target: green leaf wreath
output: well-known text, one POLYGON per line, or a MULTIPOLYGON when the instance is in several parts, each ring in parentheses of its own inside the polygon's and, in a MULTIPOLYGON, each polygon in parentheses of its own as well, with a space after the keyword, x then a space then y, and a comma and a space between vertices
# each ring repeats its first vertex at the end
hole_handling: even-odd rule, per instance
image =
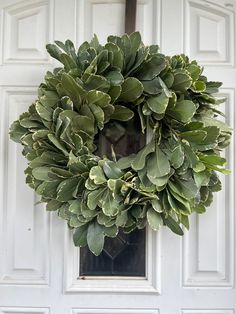
POLYGON ((67 221, 69 228, 74 229, 73 239, 76 246, 87 246, 95 255, 99 255, 103 248, 105 237, 116 237, 120 227, 127 234, 137 228, 142 229, 148 224, 154 230, 158 230, 163 224, 179 235, 184 234, 180 225, 189 228, 189 215, 194 212, 203 213, 212 201, 214 192, 221 190, 221 183, 216 172, 229 173, 224 168, 226 161, 219 153, 230 143, 231 129, 217 117, 222 114, 217 106, 226 100, 214 97, 222 83, 210 81, 202 74, 203 68, 183 54, 170 57, 160 54, 158 45, 143 46, 139 32, 135 32, 128 36, 109 36, 106 44, 102 46, 95 35, 90 43, 84 42, 77 51, 70 40, 47 45, 47 52, 64 65, 46 73, 45 80, 39 87, 37 100, 11 125, 10 132, 11 139, 23 145, 23 154, 29 162, 25 171, 26 181, 41 197, 48 211, 57 211, 59 216, 67 221), (139 128, 147 137, 147 144, 136 153, 117 159, 114 150, 112 158, 96 155, 95 138, 110 121, 128 124, 138 116, 139 128))

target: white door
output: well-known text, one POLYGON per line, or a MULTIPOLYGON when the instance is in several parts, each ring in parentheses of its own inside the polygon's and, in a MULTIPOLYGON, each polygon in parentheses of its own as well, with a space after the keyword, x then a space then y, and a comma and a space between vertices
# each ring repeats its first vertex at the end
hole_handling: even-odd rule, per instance
MULTIPOLYGON (((81 279, 79 271, 80 253, 72 246, 71 236, 64 223, 54 215, 50 216, 40 205, 35 205, 37 200, 32 191, 25 185, 23 171, 26 165, 21 154, 21 147, 8 140, 8 125, 22 113, 35 98, 37 85, 42 81, 44 73, 55 65, 46 53, 45 43, 69 38, 78 44, 91 37, 94 32, 103 42, 108 34, 120 34, 124 32, 124 0, 0 0, 0 255, 0 314, 7 314, 187 314, 232 314, 236 313, 235 261, 234 173, 223 179, 223 190, 218 195, 213 205, 203 217, 192 217, 191 229, 182 239, 164 228, 157 234, 148 231, 146 250, 146 277, 123 277, 106 279, 101 277, 81 279)), ((141 31, 145 43, 159 43, 163 52, 171 55, 183 52, 200 61, 210 79, 225 82, 220 95, 227 96, 226 113, 229 122, 234 128, 235 116, 234 112, 236 80, 235 57, 235 22, 236 0, 222 0, 205 1, 201 0, 138 0, 137 29, 141 31)), ((234 167, 234 141, 227 152, 230 169, 234 167)))

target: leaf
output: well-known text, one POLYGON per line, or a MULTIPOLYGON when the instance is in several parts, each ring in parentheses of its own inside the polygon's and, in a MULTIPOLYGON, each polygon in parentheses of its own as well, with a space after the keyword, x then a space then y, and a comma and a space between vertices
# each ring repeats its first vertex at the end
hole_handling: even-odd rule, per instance
POLYGON ((62 53, 58 47, 54 44, 47 44, 46 47, 48 53, 54 58, 61 62, 60 57, 62 53))
POLYGON ((85 224, 75 229, 75 231, 73 235, 73 241, 75 246, 83 247, 87 245, 87 240, 88 228, 87 224, 85 224))
POLYGON ((171 116, 173 118, 181 122, 185 123, 189 122, 194 115, 196 111, 196 107, 194 103, 192 101, 188 100, 181 100, 183 101, 178 101, 173 109, 167 109, 167 114, 171 116))
POLYGON ((170 171, 170 165, 168 160, 166 156, 161 149, 157 145, 155 152, 151 154, 149 159, 147 162, 147 173, 148 177, 152 177, 156 178, 166 176, 170 171))
POLYGON ((152 201, 151 199, 151 204, 154 210, 159 213, 162 212, 163 212, 163 210, 161 202, 157 199, 153 199, 152 201))
POLYGON ((147 99, 147 104, 150 109, 154 112, 160 114, 165 113, 165 111, 167 107, 169 100, 169 96, 168 98, 164 92, 161 93, 161 94, 155 97, 151 97, 147 99))
POLYGON ((118 232, 119 231, 117 226, 115 225, 114 225, 110 227, 104 227, 104 235, 109 237, 114 238, 117 236, 118 232))
POLYGON ((117 165, 121 170, 126 169, 131 167, 131 165, 133 162, 136 156, 136 154, 131 154, 131 155, 123 157, 122 157, 117 161, 117 165))
POLYGON ((46 206, 46 210, 49 211, 54 211, 58 210, 61 205, 61 204, 62 203, 57 201, 53 199, 49 201, 46 206))
POLYGON ((88 246, 90 250, 94 255, 98 256, 102 252, 104 244, 104 235, 103 228, 102 226, 95 222, 89 224, 87 235, 87 240, 88 246))
POLYGON ((140 32, 133 32, 129 35, 131 44, 131 50, 132 54, 135 54, 138 49, 139 48, 142 41, 141 42, 141 37, 140 32))
POLYGON ((183 93, 191 86, 192 82, 192 78, 188 74, 183 71, 184 72, 178 72, 174 74, 174 81, 171 88, 175 91, 182 93, 183 93))
POLYGON ((193 179, 194 178, 190 178, 186 181, 182 179, 176 178, 175 181, 175 185, 178 190, 186 199, 190 199, 194 198, 197 194, 198 193, 198 189, 193 179))
POLYGON ((20 125, 19 121, 16 121, 12 123, 10 129, 9 133, 10 135, 11 140, 15 141, 15 142, 19 143, 21 142, 21 138, 28 132, 28 130, 20 125))
POLYGON ((172 166, 176 169, 177 169, 183 164, 184 160, 184 152, 181 146, 182 145, 178 145, 178 146, 174 148, 173 152, 171 153, 170 160, 172 166))
POLYGON ((104 195, 102 201, 102 210, 105 215, 110 216, 114 216, 118 213, 119 209, 119 205, 117 201, 113 198, 112 193, 110 190, 107 190, 104 195))
POLYGON ((116 120, 123 121, 127 121, 133 118, 134 114, 134 112, 128 108, 124 106, 120 105, 115 105, 115 110, 112 114, 110 118, 116 120))
POLYGON ((115 162, 111 161, 105 161, 103 167, 104 172, 106 176, 110 179, 118 179, 122 177, 124 173, 117 165, 115 162))
POLYGON ((111 98, 111 102, 112 104, 117 100, 121 93, 121 86, 111 86, 111 87, 108 93, 109 93, 109 94, 111 98))
POLYGON ((205 163, 214 165, 225 166, 227 161, 226 160, 226 159, 216 155, 200 155, 199 157, 201 161, 203 161, 205 163))
POLYGON ((143 90, 143 85, 137 78, 131 77, 125 79, 121 87, 123 88, 119 97, 119 100, 128 102, 132 102, 139 98, 142 94, 143 90))
POLYGON ((196 172, 193 173, 194 179, 195 182, 197 187, 199 188, 203 185, 204 185, 208 184, 209 180, 209 174, 208 174, 204 171, 200 172, 196 173, 196 172))
POLYGON ((152 95, 156 95, 162 92, 162 88, 160 84, 159 77, 155 77, 154 79, 145 81, 143 79, 141 82, 143 86, 144 90, 144 92, 149 94, 152 95))
MULTIPOLYGON (((52 109, 47 107, 47 108, 38 102, 37 102, 35 106, 37 112, 41 118, 47 121, 52 121, 52 115, 53 111, 52 109)), ((24 126, 23 124, 22 126, 24 126)))
POLYGON ((38 167, 32 170, 32 174, 35 178, 35 179, 43 181, 50 181, 50 176, 49 178, 48 174, 50 170, 50 168, 48 167, 38 167))
POLYGON ((168 227, 175 233, 182 236, 184 234, 183 231, 177 222, 170 216, 169 215, 166 219, 163 215, 162 217, 163 221, 166 225, 168 227))
POLYGON ((59 185, 57 189, 57 200, 65 202, 74 199, 73 195, 75 191, 78 184, 78 178, 74 177, 76 178, 70 178, 62 181, 59 185))
POLYGON ((143 148, 138 152, 133 161, 131 165, 131 166, 135 171, 143 169, 145 166, 146 158, 150 153, 154 152, 155 148, 153 141, 152 141, 149 143, 143 148))
POLYGON ((152 208, 149 208, 147 212, 147 220, 151 228, 156 231, 159 229, 162 224, 162 220, 161 215, 152 208))
POLYGON ((111 71, 105 74, 106 79, 110 82, 111 86, 117 86, 121 85, 124 81, 123 75, 118 71, 111 71))
POLYGON ((94 183, 99 185, 104 183, 108 180, 105 177, 103 170, 100 166, 95 166, 91 168, 89 174, 89 178, 94 181, 94 183))
POLYGON ((48 138, 54 145, 54 146, 64 153, 65 156, 68 156, 69 154, 67 150, 60 142, 53 134, 48 134, 48 138))
POLYGON ((110 42, 109 42, 105 45, 105 49, 107 49, 110 54, 109 53, 108 56, 110 55, 109 60, 110 63, 115 67, 121 70, 123 69, 124 58, 123 53, 119 47, 114 43, 110 42))
POLYGON ((197 65, 193 64, 191 64, 186 67, 186 68, 190 75, 193 80, 194 81, 198 80, 199 77, 201 73, 201 67, 197 65))
POLYGON ((139 70, 135 74, 136 77, 140 80, 151 80, 161 73, 161 72, 166 66, 166 61, 164 57, 159 55, 155 55, 147 61, 143 62, 143 63, 139 70))
POLYGON ((77 103, 77 105, 81 105, 82 101, 86 94, 85 90, 75 81, 73 77, 68 74, 64 73, 62 75, 62 85, 66 92, 73 102, 77 103))
POLYGON ((77 199, 75 200, 74 200, 71 202, 68 210, 72 213, 79 215, 78 214, 80 213, 81 201, 77 201, 79 200, 77 199))
POLYGON ((111 101, 111 97, 107 94, 101 91, 96 90, 92 90, 88 92, 86 98, 87 96, 87 101, 89 104, 93 104, 97 105, 102 108, 104 108, 108 106, 111 101))
POLYGON ((95 190, 89 193, 88 195, 87 204, 89 209, 91 210, 95 210, 98 205, 99 201, 100 201, 104 198, 103 197, 105 190, 104 188, 100 188, 100 189, 95 190))
POLYGON ((90 104, 89 107, 93 114, 97 124, 100 130, 101 129, 102 129, 104 125, 104 111, 98 106, 94 104, 90 104))
POLYGON ((181 133, 181 137, 190 142, 202 144, 200 143, 206 138, 207 134, 207 132, 203 130, 191 130, 193 131, 189 131, 183 132, 181 133))
POLYGON ((109 80, 108 80, 103 76, 92 74, 88 74, 86 79, 84 82, 84 88, 88 91, 93 90, 93 89, 101 91, 106 93, 109 89, 110 88, 110 84, 109 80))

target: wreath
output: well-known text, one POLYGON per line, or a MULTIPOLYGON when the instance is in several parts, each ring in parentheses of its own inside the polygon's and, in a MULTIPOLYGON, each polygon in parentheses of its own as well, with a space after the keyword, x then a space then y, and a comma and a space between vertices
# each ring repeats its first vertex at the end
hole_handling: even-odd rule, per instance
POLYGON ((86 41, 76 51, 72 42, 68 40, 64 43, 57 41, 46 46, 48 53, 64 65, 47 72, 43 83, 39 86, 37 100, 10 127, 10 138, 23 145, 23 154, 28 161, 28 166, 25 171, 27 184, 39 194, 48 211, 56 211, 60 217, 66 220, 70 229, 74 229, 73 239, 75 246, 88 246, 92 253, 99 255, 103 249, 105 237, 116 237, 120 227, 126 234, 137 228, 142 230, 147 224, 154 230, 158 230, 163 224, 179 235, 183 235, 182 225, 189 229, 189 215, 194 212, 203 214, 212 201, 213 193, 221 189, 221 183, 216 172, 229 173, 225 167, 226 159, 220 156, 220 151, 229 144, 232 131, 227 124, 216 118, 222 114, 217 106, 226 100, 214 97, 222 83, 210 81, 202 74, 203 68, 184 55, 166 56, 160 53, 157 45, 144 46, 139 33, 135 32, 130 35, 116 36, 109 36, 105 45, 101 45, 95 35, 90 43, 86 41), (111 158, 98 155, 95 140, 110 122, 121 127, 127 133, 127 127, 134 119, 138 120, 138 128, 147 138, 146 144, 136 153, 118 159, 113 148, 111 158))

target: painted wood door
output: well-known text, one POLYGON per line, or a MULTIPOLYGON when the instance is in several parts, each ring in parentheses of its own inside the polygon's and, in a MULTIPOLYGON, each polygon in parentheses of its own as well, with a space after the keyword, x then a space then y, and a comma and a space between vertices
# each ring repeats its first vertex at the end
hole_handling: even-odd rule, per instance
MULTIPOLYGON (((124 0, 0 0, 0 175, 0 314, 177 314, 234 314, 236 310, 235 261, 234 172, 223 180, 223 189, 205 215, 201 217, 193 216, 191 220, 191 231, 181 238, 164 229, 157 234, 147 231, 146 270, 146 277, 133 279, 126 277, 109 279, 97 278, 83 280, 79 279, 79 251, 73 247, 70 234, 62 220, 45 212, 41 205, 35 205, 37 198, 25 184, 23 171, 26 165, 21 154, 21 148, 8 140, 8 125, 22 113, 35 98, 37 85, 42 81, 45 71, 56 66, 45 51, 45 43, 69 38, 78 44, 96 33, 103 42, 108 34, 122 34, 124 30, 124 0)), ((235 103, 236 74, 235 63, 235 22, 236 0, 225 1, 181 0, 138 0, 137 29, 141 31, 145 43, 159 43, 163 52, 170 55, 185 52, 205 66, 205 73, 213 80, 219 80, 225 82, 220 94, 227 97, 226 118, 233 128, 235 121, 234 107, 235 103)), ((234 169, 234 140, 226 153, 229 160, 229 168, 234 169)))

